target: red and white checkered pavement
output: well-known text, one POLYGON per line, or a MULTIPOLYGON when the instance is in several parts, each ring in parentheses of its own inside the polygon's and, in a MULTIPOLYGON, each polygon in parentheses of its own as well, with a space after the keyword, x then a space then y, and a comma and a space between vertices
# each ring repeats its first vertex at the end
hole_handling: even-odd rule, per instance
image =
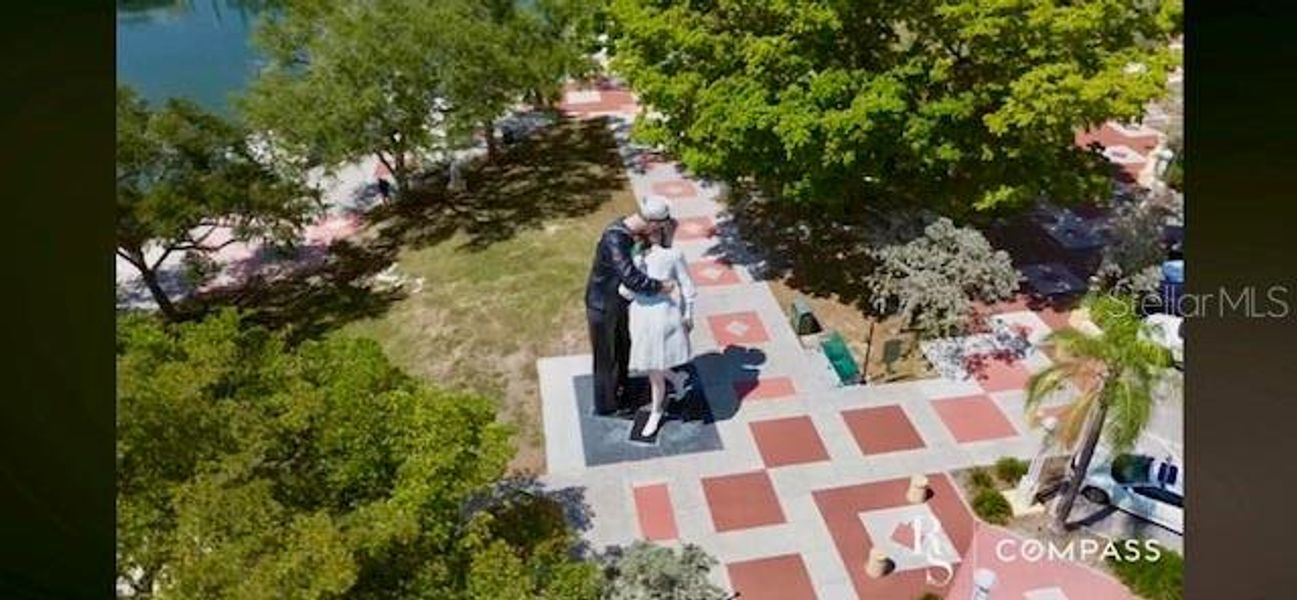
MULTIPOLYGON (((594 518, 586 537, 596 547, 642 539, 666 543, 691 542, 704 548, 725 565, 712 573, 719 583, 741 593, 743 599, 852 598, 912 600, 926 591, 947 595, 961 580, 936 586, 927 580, 935 559, 948 559, 957 569, 968 560, 977 526, 966 501, 947 471, 990 463, 1003 456, 1031 457, 1040 447, 1040 433, 1029 429, 1023 414, 1023 386, 1029 374, 1049 361, 1034 348, 1019 358, 988 357, 968 363, 959 377, 838 388, 822 361, 802 348, 766 284, 754 280, 743 265, 726 264, 713 257, 715 224, 726 219, 713 187, 691 180, 658 153, 629 152, 628 173, 636 194, 657 193, 671 198, 682 223, 677 239, 699 284, 698 324, 692 335, 696 354, 729 349, 758 350, 765 359, 749 372, 699 370, 708 397, 734 400, 738 410, 715 422, 724 446, 719 450, 587 467, 581 455, 571 378, 589 371, 589 356, 558 357, 539 360, 550 486, 582 488, 594 518), (892 563, 891 573, 870 578, 865 567, 871 548, 883 551, 892 563), (906 496, 913 475, 926 475, 932 491, 926 500, 911 503, 906 496), (914 553, 915 525, 925 528, 924 540, 938 548, 936 554, 914 553), (642 156, 655 156, 647 170, 642 156)), ((637 109, 632 96, 618 89, 571 89, 563 106, 580 117, 604 116, 628 120, 637 109)), ((983 310, 1016 326, 1032 342, 1066 322, 1066 316, 1036 314, 1012 303, 983 310)), ((1085 599, 1089 578, 1100 576, 1075 564, 1056 567, 1057 595, 1038 597, 1085 599)), ((1034 582, 1014 586, 1030 592, 1034 582)))

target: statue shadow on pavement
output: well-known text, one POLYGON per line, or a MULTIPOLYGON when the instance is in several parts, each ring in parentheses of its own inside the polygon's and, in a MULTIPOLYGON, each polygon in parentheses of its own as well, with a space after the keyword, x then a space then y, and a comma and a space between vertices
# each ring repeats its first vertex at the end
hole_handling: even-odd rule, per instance
POLYGON ((761 349, 731 346, 721 351, 700 354, 683 368, 690 372, 690 387, 685 397, 669 404, 658 432, 652 439, 638 442, 631 440, 636 415, 650 403, 647 378, 630 378, 628 393, 633 410, 623 416, 595 416, 593 410, 593 382, 590 374, 573 377, 585 461, 587 466, 636 461, 662 457, 724 449, 714 422, 731 418, 737 413, 742 398, 735 390, 735 383, 754 379, 759 369, 766 361, 766 354, 761 349))

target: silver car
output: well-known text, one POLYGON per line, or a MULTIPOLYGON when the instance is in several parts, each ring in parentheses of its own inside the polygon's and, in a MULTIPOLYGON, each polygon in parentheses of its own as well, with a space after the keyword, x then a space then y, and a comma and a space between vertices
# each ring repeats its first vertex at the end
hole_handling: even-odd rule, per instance
POLYGON ((1179 534, 1183 534, 1184 469, 1171 458, 1157 458, 1143 454, 1124 453, 1111 458, 1096 456, 1081 491, 1086 499, 1097 504, 1108 505, 1159 525, 1179 534))

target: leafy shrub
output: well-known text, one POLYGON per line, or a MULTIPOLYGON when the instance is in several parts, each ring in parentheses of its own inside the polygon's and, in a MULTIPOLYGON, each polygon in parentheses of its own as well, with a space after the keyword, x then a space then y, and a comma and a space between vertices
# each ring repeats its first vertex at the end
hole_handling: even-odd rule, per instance
POLYGON ((999 480, 1011 486, 1017 485, 1020 480, 1027 472, 1029 468, 1028 462, 1014 457, 1004 457, 995 462, 995 474, 999 480))
POLYGON ((637 541, 628 547, 615 549, 602 557, 608 584, 603 596, 607 600, 643 600, 677 598, 695 600, 721 600, 730 596, 708 579, 709 572, 718 562, 694 544, 685 544, 678 549, 637 541))
POLYGON ((1131 591, 1148 600, 1183 600, 1183 584, 1184 564, 1182 555, 1163 547, 1161 556, 1155 561, 1144 560, 1124 561, 1110 557, 1107 562, 1115 574, 1131 591))
POLYGON ((1182 155, 1177 154, 1167 167, 1164 177, 1166 184, 1177 191, 1183 191, 1184 174, 1183 159, 1182 155))
POLYGON ((1108 238, 1110 242, 1104 248, 1101 263, 1095 274, 1099 287, 1105 290, 1118 290, 1134 294, 1146 294, 1155 292, 1162 279, 1160 267, 1166 256, 1162 241, 1163 231, 1169 212, 1166 207, 1147 203, 1139 204, 1121 204, 1114 209, 1109 220, 1108 238))
POLYGON ((976 467, 969 471, 969 481, 975 493, 987 489, 994 490, 996 487, 995 481, 991 474, 984 467, 976 467))
POLYGON ((982 488, 973 499, 973 510, 980 518, 989 523, 999 525, 1003 525, 1007 523, 1012 515, 1012 508, 1000 492, 992 488, 982 488))
POLYGON ((957 227, 950 219, 940 218, 926 225, 919 236, 871 250, 870 254, 876 263, 874 270, 865 278, 875 310, 883 314, 899 314, 911 326, 930 336, 948 335, 963 330, 967 325, 973 301, 993 302, 1011 296, 1017 289, 1019 274, 1013 267, 1007 253, 994 249, 980 232, 970 227, 957 227))

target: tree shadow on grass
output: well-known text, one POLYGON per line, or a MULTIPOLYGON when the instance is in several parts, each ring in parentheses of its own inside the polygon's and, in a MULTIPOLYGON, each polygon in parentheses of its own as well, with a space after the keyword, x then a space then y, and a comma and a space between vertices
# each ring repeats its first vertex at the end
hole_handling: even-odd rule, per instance
POLYGON ((504 149, 493 162, 481 161, 465 169, 466 191, 448 192, 445 172, 428 173, 402 200, 373 208, 366 216, 371 229, 353 239, 336 242, 329 246, 298 247, 294 259, 266 272, 262 257, 233 269, 236 285, 196 294, 187 303, 189 312, 198 317, 216 306, 233 306, 245 310, 252 321, 287 331, 293 341, 317 337, 352 320, 379 316, 405 294, 398 289, 379 291, 368 285, 371 278, 395 262, 403 247, 422 248, 445 241, 461 231, 468 236, 463 248, 471 251, 480 250, 558 218, 582 216, 596 210, 626 183, 614 142, 604 120, 582 121, 564 120, 504 149))
MULTIPOLYGON (((485 511, 492 514, 499 529, 498 533, 517 547, 532 547, 542 541, 560 538, 565 535, 568 528, 580 533, 592 528, 594 513, 585 496, 585 487, 549 488, 532 473, 509 476, 497 482, 489 489, 471 498, 463 508, 466 516, 485 511)), ((584 539, 579 538, 573 551, 578 556, 584 556, 591 550, 584 539)))
POLYGON ((343 240, 326 247, 309 246, 299 250, 307 259, 305 263, 275 272, 250 271, 239 278, 239 284, 197 293, 186 301, 186 309, 191 315, 200 316, 217 307, 228 306, 242 309, 249 321, 287 332, 290 341, 296 342, 317 337, 352 320, 380 316, 394 302, 406 296, 400 289, 376 290, 368 285, 369 278, 395 261, 396 248, 390 244, 358 243, 343 240))
POLYGON ((457 191, 447 190, 447 176, 443 173, 431 175, 396 204, 376 209, 371 215, 373 221, 380 224, 380 236, 418 249, 437 244, 462 231, 468 238, 463 247, 468 250, 480 250, 556 219, 581 216, 596 210, 624 185, 623 167, 604 119, 581 121, 560 119, 558 123, 504 149, 493 161, 477 160, 464 169, 465 190, 457 191))

